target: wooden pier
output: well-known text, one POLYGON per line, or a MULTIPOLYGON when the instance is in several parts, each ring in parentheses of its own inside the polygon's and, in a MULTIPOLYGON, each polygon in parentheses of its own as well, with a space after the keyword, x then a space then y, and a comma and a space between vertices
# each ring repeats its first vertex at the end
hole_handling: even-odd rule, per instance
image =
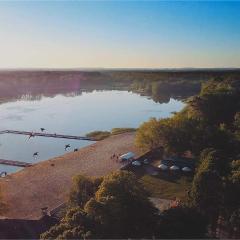
POLYGON ((29 167, 33 164, 30 163, 24 162, 19 161, 11 160, 0 159, 0 164, 8 165, 10 166, 25 167, 29 167))
POLYGON ((67 135, 53 133, 37 132, 22 131, 12 130, 3 130, 5 131, 0 131, 0 134, 13 134, 26 135, 30 137, 34 137, 39 136, 43 137, 60 138, 68 139, 79 140, 96 141, 94 138, 81 136, 67 135))

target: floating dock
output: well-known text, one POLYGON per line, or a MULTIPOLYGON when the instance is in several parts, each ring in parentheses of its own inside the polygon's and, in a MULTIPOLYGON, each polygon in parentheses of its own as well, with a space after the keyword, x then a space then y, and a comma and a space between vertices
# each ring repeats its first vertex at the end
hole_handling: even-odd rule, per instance
POLYGON ((24 162, 19 161, 11 160, 0 159, 0 164, 8 165, 10 166, 25 167, 29 167, 33 164, 30 163, 24 162))
POLYGON ((22 131, 12 130, 3 130, 5 131, 0 131, 0 134, 13 134, 26 135, 30 137, 40 136, 41 137, 61 138, 67 139, 80 140, 93 141, 97 141, 94 138, 81 136, 66 135, 53 133, 37 132, 22 131))

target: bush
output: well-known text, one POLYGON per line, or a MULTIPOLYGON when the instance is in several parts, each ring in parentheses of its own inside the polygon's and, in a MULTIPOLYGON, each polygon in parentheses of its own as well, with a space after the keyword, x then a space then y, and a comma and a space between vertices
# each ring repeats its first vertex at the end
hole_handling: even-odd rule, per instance
POLYGON ((137 130, 134 128, 114 128, 111 130, 111 134, 113 135, 129 132, 133 132, 137 130))
POLYGON ((110 132, 106 131, 95 131, 91 132, 85 135, 88 137, 95 139, 96 141, 105 139, 106 138, 110 136, 111 134, 110 132))
POLYGON ((115 135, 124 133, 129 132, 133 132, 137 130, 134 128, 114 128, 110 131, 112 132, 106 131, 94 131, 87 134, 85 135, 88 137, 90 137, 96 140, 97 141, 102 140, 112 135, 115 135))

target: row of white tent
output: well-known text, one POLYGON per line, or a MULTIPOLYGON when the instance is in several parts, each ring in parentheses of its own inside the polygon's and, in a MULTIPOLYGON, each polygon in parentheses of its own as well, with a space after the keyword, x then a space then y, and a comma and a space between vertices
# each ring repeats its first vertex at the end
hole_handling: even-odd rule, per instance
MULTIPOLYGON (((128 152, 128 153, 121 155, 119 158, 122 160, 128 161, 129 160, 133 160, 135 156, 136 155, 132 152, 128 152)), ((164 171, 169 169, 175 171, 180 170, 180 167, 179 167, 175 165, 174 165, 170 167, 168 167, 168 166, 164 164, 160 164, 158 167, 159 169, 164 170, 164 171)), ((132 165, 137 166, 141 166, 141 162, 137 160, 133 161, 132 161, 132 165)), ((191 172, 192 170, 192 169, 186 166, 181 169, 181 170, 185 172, 191 172)), ((142 162, 145 164, 149 164, 148 159, 146 159, 142 162)))
POLYGON ((127 152, 129 153, 126 153, 120 156, 119 159, 121 160, 125 160, 125 161, 133 159, 135 156, 136 155, 132 152, 127 152))
MULTIPOLYGON (((161 164, 157 167, 160 169, 164 171, 169 169, 175 171, 180 170, 180 167, 179 167, 175 165, 174 165, 170 167, 168 167, 168 166, 164 164, 161 164)), ((183 167, 181 170, 185 172, 190 172, 193 170, 191 168, 187 167, 183 167)))

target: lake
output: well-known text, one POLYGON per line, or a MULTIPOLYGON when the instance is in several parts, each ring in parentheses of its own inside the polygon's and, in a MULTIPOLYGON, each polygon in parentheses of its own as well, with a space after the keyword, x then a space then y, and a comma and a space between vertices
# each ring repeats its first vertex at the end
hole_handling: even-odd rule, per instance
MULTIPOLYGON (((62 94, 56 94, 49 96, 41 96, 36 97, 29 95, 24 95, 15 99, 5 101, 0 104, 0 130, 19 130, 40 132, 41 127, 45 128, 48 133, 66 134, 83 136, 87 133, 96 130, 110 130, 116 127, 127 127, 136 128, 143 122, 152 117, 160 118, 169 117, 174 112, 179 111, 185 106, 182 101, 171 98, 168 103, 157 103, 145 96, 141 96, 135 93, 127 91, 109 90, 98 91, 62 94)), ((0 134, 0 158, 35 163, 39 161, 48 159, 66 153, 64 148, 65 144, 70 144, 71 148, 67 151, 71 151, 75 148, 80 148, 90 144, 93 142, 74 140, 49 138, 43 137, 35 137, 31 139, 27 136, 7 134, 0 134), (33 152, 39 152, 39 156, 34 159, 33 152)), ((22 168, 0 165, 0 171, 14 172, 22 168)))

